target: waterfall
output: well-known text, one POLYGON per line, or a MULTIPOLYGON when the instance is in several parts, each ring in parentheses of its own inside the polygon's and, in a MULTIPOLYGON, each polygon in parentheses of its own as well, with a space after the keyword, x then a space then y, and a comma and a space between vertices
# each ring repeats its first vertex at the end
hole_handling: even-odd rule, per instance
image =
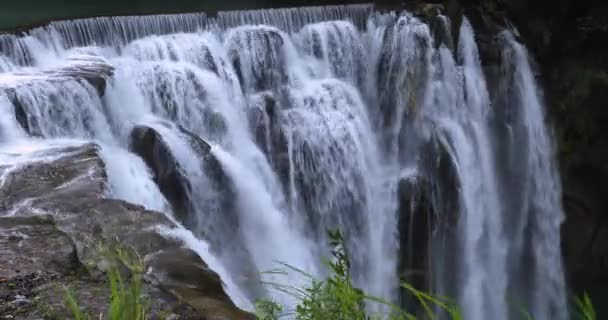
MULTIPOLYGON (((350 256, 355 284, 370 294, 397 303, 402 299, 398 279, 410 271, 425 272, 425 289, 457 299, 466 319, 515 319, 523 307, 536 319, 565 319, 567 315, 564 278, 559 247, 559 227, 562 220, 561 191, 550 132, 546 125, 542 98, 525 49, 507 29, 497 36, 495 45, 501 53, 494 81, 488 81, 473 28, 465 17, 458 27, 441 14, 432 24, 409 13, 376 13, 371 5, 356 5, 227 12, 133 17, 106 17, 53 22, 20 36, 0 35, 0 149, 8 151, 20 144, 38 148, 42 145, 93 141, 101 145, 101 156, 106 164, 110 197, 126 200, 166 214, 181 227, 164 234, 184 241, 221 275, 228 293, 240 307, 250 310, 256 298, 267 297, 293 308, 295 299, 260 284, 265 281, 301 287, 305 280, 294 274, 286 278, 265 274, 287 263, 321 279, 329 273, 321 259, 329 256, 327 229, 342 229, 350 256), (404 182, 417 186, 407 192, 424 194, 429 200, 429 231, 418 230, 431 252, 417 252, 399 233, 417 226, 401 226, 402 222, 415 220, 399 193, 404 182), (154 134, 173 183, 170 191, 141 152, 141 134, 154 134), (429 260, 425 270, 401 270, 405 256, 429 260), (460 31, 453 42, 451 29, 460 31)), ((1 158, 2 164, 13 164, 22 158, 1 158)), ((368 305, 374 311, 384 310, 377 305, 368 305)))

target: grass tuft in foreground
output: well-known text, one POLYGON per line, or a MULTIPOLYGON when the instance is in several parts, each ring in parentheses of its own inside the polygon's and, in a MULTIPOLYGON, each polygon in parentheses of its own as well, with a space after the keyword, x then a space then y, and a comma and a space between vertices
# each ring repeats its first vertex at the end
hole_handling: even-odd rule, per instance
MULTIPOLYGON (((115 248, 112 250, 102 249, 101 251, 113 265, 108 269, 107 273, 111 296, 107 313, 98 317, 99 319, 118 320, 144 320, 148 319, 148 315, 149 305, 148 300, 143 293, 143 279, 144 265, 143 261, 135 251, 124 248, 115 248), (121 265, 127 267, 130 271, 131 275, 129 280, 125 281, 122 276, 119 267, 121 265)), ((66 289, 65 301, 66 305, 71 312, 75 320, 88 320, 92 318, 87 313, 82 310, 73 293, 70 289, 66 289)))
MULTIPOLYGON (((285 318, 299 320, 405 320, 428 319, 464 320, 461 310, 453 300, 418 290, 406 282, 399 284, 420 304, 420 311, 415 314, 377 297, 370 296, 353 285, 347 251, 342 234, 338 231, 330 231, 329 235, 332 252, 332 259, 325 262, 330 272, 329 278, 320 281, 302 270, 287 264, 281 264, 283 269, 269 273, 277 275, 297 274, 310 282, 307 286, 296 287, 275 283, 265 283, 270 288, 287 294, 295 299, 296 305, 293 310, 287 310, 281 305, 273 301, 259 300, 256 304, 256 316, 258 320, 277 320, 285 318), (382 313, 372 313, 365 307, 370 304, 376 304, 383 307, 382 313)), ((106 253, 110 260, 115 262, 107 272, 111 294, 108 313, 95 318, 113 320, 149 320, 149 302, 142 291, 144 266, 143 261, 134 250, 115 249, 106 253), (130 280, 124 281, 117 265, 126 266, 131 272, 130 280)), ((586 294, 574 299, 573 312, 573 320, 598 320, 590 297, 586 294)), ((75 320, 88 320, 93 319, 81 309, 74 295, 70 290, 66 290, 65 302, 75 320)), ((533 320, 529 313, 522 311, 522 319, 533 320)))
MULTIPOLYGON (((325 280, 317 280, 309 274, 295 267, 285 264, 281 264, 287 271, 276 271, 272 273, 287 275, 291 272, 303 276, 311 282, 307 287, 299 288, 273 283, 266 283, 273 289, 286 293, 294 298, 297 302, 295 309, 289 312, 284 312, 283 307, 271 301, 260 301, 256 304, 258 320, 275 320, 286 317, 292 317, 298 320, 367 320, 374 319, 411 320, 418 319, 415 315, 395 305, 376 297, 369 296, 364 292, 354 286, 350 272, 350 266, 347 252, 342 234, 338 231, 328 231, 332 252, 332 259, 325 262, 329 269, 331 275, 325 280), (370 302, 384 307, 386 311, 380 314, 369 314, 365 307, 370 302)), ((406 283, 401 283, 402 287, 418 300, 424 312, 427 319, 437 319, 436 311, 445 314, 452 320, 463 320, 462 315, 458 307, 450 300, 417 290, 412 286, 406 283)))

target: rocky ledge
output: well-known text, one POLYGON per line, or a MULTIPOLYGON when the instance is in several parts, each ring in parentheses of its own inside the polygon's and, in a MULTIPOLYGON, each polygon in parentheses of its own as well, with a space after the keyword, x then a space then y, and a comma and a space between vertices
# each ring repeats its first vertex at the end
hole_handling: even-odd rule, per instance
MULTIPOLYGON (((136 249, 144 265, 144 292, 151 300, 151 319, 204 319, 225 320, 254 319, 253 315, 238 309, 225 292, 221 280, 194 251, 185 247, 181 241, 163 236, 160 230, 178 227, 162 213, 147 210, 141 206, 105 197, 107 181, 104 163, 95 144, 58 147, 37 152, 27 164, 14 167, 1 167, 0 202, 0 314, 6 319, 65 319, 70 317, 64 302, 66 287, 70 289, 87 313, 97 316, 107 311, 110 294, 106 274, 109 262, 103 252, 105 245, 136 249)), ((128 278, 132 273, 125 264, 119 268, 128 278)))

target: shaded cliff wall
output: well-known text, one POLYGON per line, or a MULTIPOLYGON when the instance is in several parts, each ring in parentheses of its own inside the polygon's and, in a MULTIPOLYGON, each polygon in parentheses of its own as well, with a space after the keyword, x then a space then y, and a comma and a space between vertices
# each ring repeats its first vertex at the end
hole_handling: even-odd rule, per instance
POLYGON ((448 8, 455 8, 475 17, 482 34, 487 31, 489 21, 501 23, 506 18, 512 21, 520 32, 521 37, 535 58, 547 105, 549 119, 553 125, 558 146, 564 193, 563 202, 566 213, 566 220, 562 228, 562 245, 567 275, 571 288, 576 293, 589 292, 593 294, 595 303, 601 314, 608 314, 608 306, 602 302, 608 300, 608 125, 608 35, 608 2, 604 0, 448 0, 448 8))
POLYGON ((533 1, 518 0, 510 2, 506 9, 519 27, 523 37, 535 55, 540 67, 550 116, 555 123, 564 189, 564 205, 568 216, 563 228, 563 244, 565 261, 573 289, 579 291, 601 291, 603 295, 608 295, 608 128, 608 41, 608 2, 600 0, 587 0, 533 1))

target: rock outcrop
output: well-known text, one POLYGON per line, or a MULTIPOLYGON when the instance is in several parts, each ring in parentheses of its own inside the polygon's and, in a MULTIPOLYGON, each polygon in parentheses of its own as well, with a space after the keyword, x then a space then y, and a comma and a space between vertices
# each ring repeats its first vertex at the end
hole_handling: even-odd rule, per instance
MULTIPOLYGON (((398 187, 398 221, 400 250, 398 268, 399 274, 402 279, 416 288, 425 291, 430 290, 432 285, 431 280, 441 278, 450 279, 446 283, 454 283, 452 278, 453 274, 444 272, 445 266, 455 267, 456 251, 456 237, 459 206, 461 201, 459 188, 460 184, 456 165, 448 152, 448 148, 438 137, 438 133, 434 133, 428 141, 421 146, 422 156, 419 161, 417 169, 403 172, 398 187), (441 261, 436 260, 433 252, 442 252, 441 261)), ((404 291, 402 295, 402 303, 422 310, 416 298, 410 296, 410 292, 404 291)), ((453 288, 443 288, 449 291, 453 288)))
POLYGON ((399 214, 399 222, 398 220, 400 250, 398 271, 399 271, 401 279, 415 287, 424 290, 430 287, 429 279, 431 270, 430 255, 431 237, 433 230, 434 211, 432 207, 430 196, 430 186, 427 179, 417 173, 413 173, 402 178, 398 186, 399 206, 398 210, 399 214))
POLYGON ((106 181, 104 165, 96 145, 86 144, 81 146, 58 147, 38 152, 38 158, 26 164, 3 169, 4 182, 0 188, 3 200, 0 212, 0 280, 0 291, 7 302, 0 311, 25 319, 36 313, 63 318, 67 316, 63 300, 65 285, 74 286, 77 297, 83 298, 83 307, 97 314, 107 309, 108 286, 103 275, 108 265, 108 258, 103 252, 105 246, 116 246, 133 249, 142 257, 145 273, 145 291, 154 301, 151 310, 153 314, 173 314, 180 319, 253 319, 250 315, 237 308, 224 291, 220 277, 207 267, 202 259, 193 251, 184 247, 181 241, 163 236, 159 228, 172 229, 178 227, 162 213, 147 210, 140 206, 104 197, 106 181), (14 308, 21 303, 26 304, 21 308, 14 308))
POLYGON ((173 208, 174 212, 180 221, 185 221, 192 210, 191 206, 190 195, 192 188, 182 169, 167 144, 163 139, 159 132, 149 127, 143 126, 137 126, 132 130, 130 140, 130 150, 141 157, 153 173, 153 177, 161 192, 169 202, 173 208))
POLYGON ((68 235, 58 229, 52 217, 47 215, 29 217, 0 217, 0 278, 6 279, 38 272, 42 270, 57 274, 68 274, 76 270, 79 265, 76 249, 68 235))
MULTIPOLYGON (((131 133, 131 151, 135 153, 141 157, 153 173, 154 179, 160 190, 172 206, 175 213, 184 224, 195 223, 193 215, 195 214, 191 196, 193 188, 181 165, 166 142, 158 131, 150 127, 144 126, 136 126, 131 133)), ((232 182, 223 169, 220 163, 211 152, 211 146, 201 138, 181 127, 176 128, 199 158, 201 169, 209 179, 210 186, 220 197, 220 205, 223 213, 234 226, 238 224, 237 218, 230 215, 235 213, 233 206, 235 194, 232 182)))

